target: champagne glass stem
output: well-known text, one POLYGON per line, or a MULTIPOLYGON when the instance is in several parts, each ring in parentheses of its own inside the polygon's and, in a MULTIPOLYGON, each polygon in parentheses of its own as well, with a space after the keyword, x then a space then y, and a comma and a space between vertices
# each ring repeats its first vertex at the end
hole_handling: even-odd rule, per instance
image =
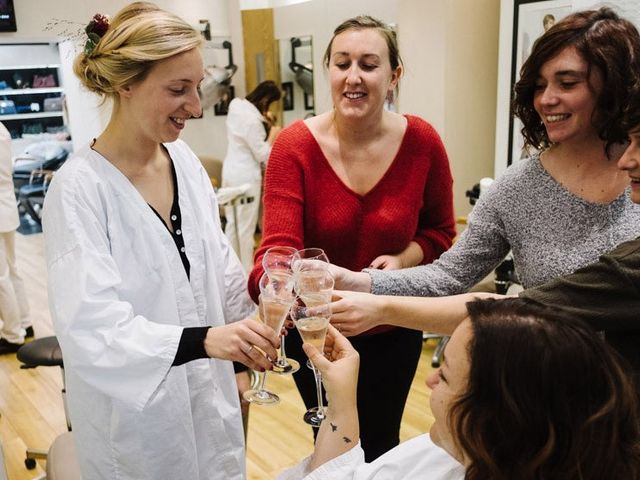
POLYGON ((263 371, 265 372, 262 372, 258 389, 259 392, 264 392, 266 383, 267 371, 263 371))
POLYGON ((287 359, 285 349, 285 336, 281 334, 280 341, 280 352, 279 357, 277 361, 277 366, 282 368, 286 368, 288 364, 287 363, 287 359))
POLYGON ((312 369, 314 374, 316 385, 317 400, 318 406, 317 416, 320 422, 325 418, 324 411, 322 393, 322 378, 321 373, 312 363, 312 369))

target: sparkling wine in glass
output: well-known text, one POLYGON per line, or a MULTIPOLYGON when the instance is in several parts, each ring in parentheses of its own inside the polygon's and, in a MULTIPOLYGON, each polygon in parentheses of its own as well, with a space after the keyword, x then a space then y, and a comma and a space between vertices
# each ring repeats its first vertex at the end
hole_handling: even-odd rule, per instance
MULTIPOLYGON (((286 317, 295 298, 289 287, 290 281, 272 281, 265 272, 262 276, 259 283, 261 292, 259 305, 260 319, 268 326, 277 332, 281 331, 286 317)), ((271 405, 279 402, 279 397, 274 393, 265 389, 267 371, 261 373, 259 388, 246 391, 243 396, 248 402, 255 403, 262 405, 271 405)))
MULTIPOLYGON (((262 265, 265 272, 269 277, 275 281, 281 281, 288 282, 289 289, 293 290, 292 262, 297 249, 285 246, 276 246, 268 249, 263 256, 262 261, 262 265)), ((295 359, 287 358, 285 348, 285 336, 281 335, 280 349, 277 361, 274 364, 274 368, 273 372, 279 374, 291 374, 297 372, 301 366, 295 359)))
MULTIPOLYGON (((290 314, 300 335, 304 342, 312 344, 323 353, 326 335, 331 315, 329 303, 312 307, 299 304, 294 304, 291 308, 290 314)), ((314 427, 318 428, 326 416, 326 410, 323 404, 322 393, 322 380, 320 371, 311 363, 315 380, 318 406, 310 409, 304 414, 304 421, 314 427)))
MULTIPOLYGON (((331 303, 334 285, 334 281, 333 277, 329 271, 329 263, 324 261, 318 260, 319 256, 315 254, 312 259, 301 260, 300 257, 294 260, 294 289, 300 300, 306 307, 312 307, 325 305, 331 303)), ((307 360, 307 368, 313 368, 311 362, 307 360)), ((305 249, 308 251, 321 249, 305 249)), ((323 252, 320 256, 326 257, 323 252)))

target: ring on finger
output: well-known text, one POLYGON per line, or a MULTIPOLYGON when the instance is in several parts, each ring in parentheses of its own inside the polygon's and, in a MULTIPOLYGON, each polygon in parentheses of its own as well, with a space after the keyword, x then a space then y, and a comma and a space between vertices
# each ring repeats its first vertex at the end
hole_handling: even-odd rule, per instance
POLYGON ((244 352, 247 356, 248 355, 253 351, 254 347, 254 345, 250 345, 248 349, 244 352))

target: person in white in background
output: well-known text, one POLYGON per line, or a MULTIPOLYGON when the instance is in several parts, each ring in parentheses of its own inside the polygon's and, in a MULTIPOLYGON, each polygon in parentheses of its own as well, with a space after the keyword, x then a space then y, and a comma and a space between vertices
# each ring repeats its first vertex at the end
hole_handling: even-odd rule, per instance
POLYGON ((22 280, 17 271, 15 253, 15 231, 19 225, 19 220, 16 199, 12 177, 11 137, 4 125, 0 122, 0 317, 2 324, 0 331, 0 355, 14 353, 22 346, 26 335, 33 336, 33 330, 28 320, 29 308, 22 280))
POLYGON ((64 359, 68 406, 83 479, 155 480, 160 479, 203 480, 242 480, 246 479, 243 430, 231 359, 258 370, 271 369, 271 364, 258 350, 275 359, 279 334, 249 317, 255 311, 246 291, 246 275, 221 229, 217 201, 209 178, 195 154, 178 138, 188 119, 202 115, 198 87, 204 76, 201 34, 180 18, 148 2, 135 2, 122 9, 110 22, 100 14, 86 27, 90 34, 84 51, 75 59, 74 72, 86 88, 113 101, 112 115, 105 130, 88 146, 81 149, 57 172, 46 197, 43 220, 48 271, 50 309, 64 359))
POLYGON ((262 173, 268 159, 272 144, 280 131, 280 127, 273 124, 273 117, 268 115, 269 105, 281 98, 281 90, 275 82, 269 80, 261 83, 243 99, 235 98, 230 103, 226 124, 227 128, 228 148, 223 164, 222 173, 222 187, 238 187, 246 184, 250 186, 242 203, 236 204, 235 213, 232 206, 225 207, 226 224, 225 233, 239 256, 243 265, 247 271, 253 267, 254 237, 259 215, 261 199, 262 173))

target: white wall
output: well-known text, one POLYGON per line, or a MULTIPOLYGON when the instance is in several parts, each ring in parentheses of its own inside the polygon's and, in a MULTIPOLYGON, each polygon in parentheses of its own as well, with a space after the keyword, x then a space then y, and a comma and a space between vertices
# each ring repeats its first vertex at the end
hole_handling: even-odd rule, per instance
POLYGON ((454 180, 454 198, 457 215, 466 215, 471 207, 464 193, 482 178, 494 176, 496 97, 498 53, 499 0, 447 0, 447 26, 446 41, 445 98, 446 112, 444 136, 451 163, 454 180))
POLYGON ((465 215, 472 209, 464 193, 484 176, 493 176, 498 45, 499 0, 398 0, 398 30, 400 46, 405 63, 405 77, 402 81, 399 105, 400 112, 417 114, 429 121, 442 136, 449 156, 454 179, 454 200, 456 215, 465 215))

